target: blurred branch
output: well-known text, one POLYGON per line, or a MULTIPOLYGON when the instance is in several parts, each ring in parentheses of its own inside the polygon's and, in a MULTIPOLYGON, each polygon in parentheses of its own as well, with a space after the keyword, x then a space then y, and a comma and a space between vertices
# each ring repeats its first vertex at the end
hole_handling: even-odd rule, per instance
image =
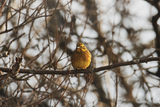
MULTIPOLYGON (((132 64, 146 63, 152 61, 160 61, 160 57, 154 57, 152 58, 143 58, 137 59, 130 61, 126 62, 122 62, 111 65, 101 67, 97 68, 94 68, 93 72, 94 70, 94 72, 98 72, 103 70, 107 70, 123 66, 134 65, 132 64)), ((75 70, 68 70, 64 71, 50 70, 38 70, 26 69, 22 69, 18 72, 20 73, 24 73, 35 74, 57 74, 64 75, 68 74, 69 71, 71 75, 72 74, 75 74, 76 72, 79 73, 91 73, 92 71, 90 70, 77 70, 79 71, 75 70)), ((0 70, 4 72, 11 72, 12 70, 13 69, 5 68, 0 67, 0 70)))
MULTIPOLYGON (((60 87, 65 81, 68 77, 70 72, 68 72, 64 79, 60 84, 54 91, 53 89, 53 92, 43 98, 42 98, 36 102, 35 102, 32 104, 30 105, 35 105, 47 98, 53 95, 60 87)), ((67 86, 64 92, 65 93, 67 89, 69 84, 70 84, 70 81, 69 81, 67 86)), ((63 94, 58 102, 59 104, 59 102, 63 96, 63 94)))
POLYGON ((0 16, 1 18, 2 11, 5 4, 5 0, 1 0, 0 3, 1 3, 0 6, 0 16))
POLYGON ((0 53, 0 58, 5 57, 7 57, 10 53, 10 47, 13 42, 18 39, 22 37, 25 33, 22 33, 21 35, 15 38, 9 43, 8 47, 5 45, 1 46, 0 48, 3 47, 5 47, 3 51, 2 49, 2 53, 0 53))
MULTIPOLYGON (((160 46, 160 32, 158 23, 157 23, 160 16, 160 9, 159 0, 145 0, 152 5, 157 9, 158 13, 154 16, 152 18, 152 22, 153 28, 156 34, 156 40, 155 38, 156 43, 155 47, 157 50, 156 51, 158 55, 159 58, 160 54, 160 50, 159 52, 160 46)), ((160 77, 160 68, 158 68, 158 70, 155 75, 159 77, 160 77)), ((159 61, 158 64, 159 65, 160 65, 159 61)))
POLYGON ((10 49, 10 45, 16 40, 22 37, 25 33, 22 33, 21 35, 15 38, 9 43, 8 48, 9 49, 10 49))

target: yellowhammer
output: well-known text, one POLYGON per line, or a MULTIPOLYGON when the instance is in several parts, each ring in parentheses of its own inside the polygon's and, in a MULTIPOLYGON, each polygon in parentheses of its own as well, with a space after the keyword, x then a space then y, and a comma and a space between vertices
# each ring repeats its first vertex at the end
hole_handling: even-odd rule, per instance
POLYGON ((83 43, 77 43, 76 49, 73 53, 71 57, 71 61, 73 68, 78 70, 81 69, 85 69, 90 65, 91 59, 91 54, 90 53, 83 43))

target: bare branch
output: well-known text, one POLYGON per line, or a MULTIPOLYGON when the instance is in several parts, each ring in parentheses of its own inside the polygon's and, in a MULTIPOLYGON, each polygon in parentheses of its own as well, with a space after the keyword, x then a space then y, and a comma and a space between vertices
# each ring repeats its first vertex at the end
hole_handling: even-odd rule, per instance
MULTIPOLYGON (((101 67, 97 68, 94 68, 93 72, 92 70, 68 70, 64 71, 52 70, 40 70, 24 69, 20 69, 19 73, 23 73, 34 74, 57 74, 64 75, 68 74, 69 71, 71 75, 72 74, 75 74, 76 72, 79 73, 88 73, 97 72, 105 70, 107 70, 119 67, 131 65, 143 63, 146 63, 152 61, 160 61, 160 57, 155 57, 151 58, 142 58, 126 62, 122 62, 111 65, 101 67)), ((4 68, 0 67, 0 70, 4 72, 11 72, 12 69, 6 68, 4 68)))

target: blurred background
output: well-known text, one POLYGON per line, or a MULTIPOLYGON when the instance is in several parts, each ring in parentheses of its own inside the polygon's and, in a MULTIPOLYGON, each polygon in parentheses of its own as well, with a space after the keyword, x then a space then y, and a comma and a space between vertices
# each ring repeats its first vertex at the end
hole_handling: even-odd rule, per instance
MULTIPOLYGON (((145 58, 160 57, 160 19, 160 4, 159 0, 0 0, 0 48, 1 52, 0 63, 0 67, 10 68, 14 65, 16 57, 23 57, 21 69, 40 70, 59 70, 63 71, 68 70, 73 70, 71 63, 70 57, 75 49, 78 42, 82 41, 92 54, 92 62, 90 69, 129 61, 140 58, 145 58), (18 37, 24 33, 24 36, 18 37)), ((39 107, 110 107, 160 107, 160 84, 159 80, 160 74, 160 64, 157 60, 152 62, 142 63, 120 67, 109 70, 100 71, 96 73, 93 73, 92 80, 87 86, 89 76, 85 79, 83 73, 76 77, 72 75, 42 74, 44 75, 32 74, 28 74, 20 73, 14 78, 9 77, 5 78, 3 77, 6 73, 1 74, 0 83, 0 105, 6 107, 27 107, 33 105, 39 107), (20 80, 16 78, 21 78, 20 80)))

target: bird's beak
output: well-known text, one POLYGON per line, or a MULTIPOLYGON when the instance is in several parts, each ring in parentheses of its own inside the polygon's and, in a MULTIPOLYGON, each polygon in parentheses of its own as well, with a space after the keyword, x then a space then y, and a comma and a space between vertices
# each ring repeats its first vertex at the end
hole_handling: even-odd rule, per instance
POLYGON ((76 49, 78 53, 79 51, 80 53, 80 47, 78 45, 76 49))

